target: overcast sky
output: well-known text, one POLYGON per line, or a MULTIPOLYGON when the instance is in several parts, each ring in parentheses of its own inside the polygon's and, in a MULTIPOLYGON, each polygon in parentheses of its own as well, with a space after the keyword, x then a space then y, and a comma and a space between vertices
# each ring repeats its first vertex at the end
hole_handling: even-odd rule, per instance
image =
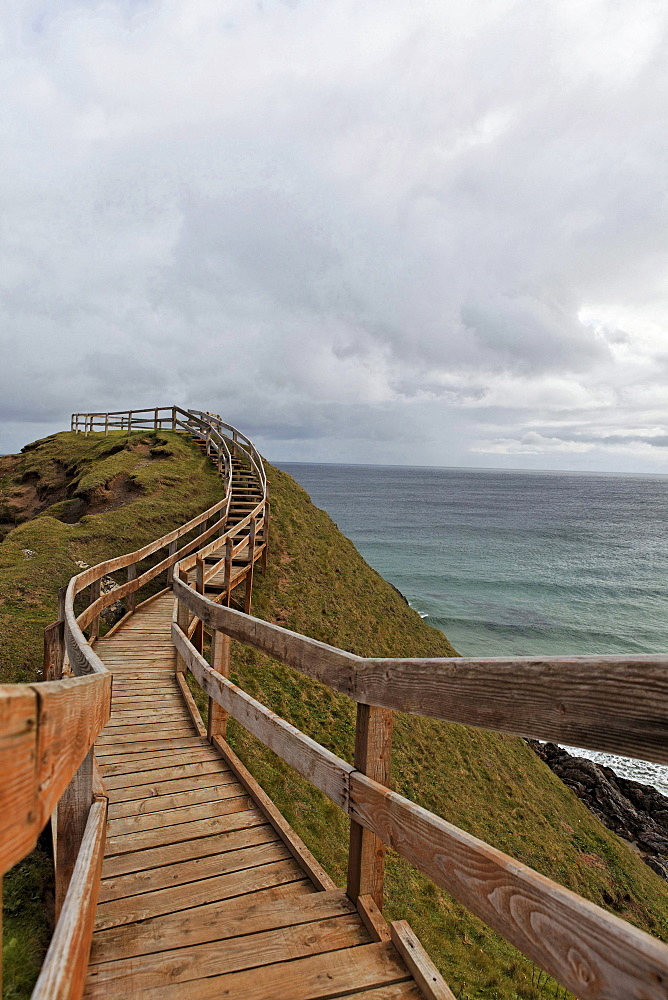
POLYGON ((269 459, 668 472, 668 144, 668 7, 664 0, 263 0, 27 0, 3 4, 2 77, 0 454, 68 424, 70 411, 178 404, 216 411, 248 433, 269 459))

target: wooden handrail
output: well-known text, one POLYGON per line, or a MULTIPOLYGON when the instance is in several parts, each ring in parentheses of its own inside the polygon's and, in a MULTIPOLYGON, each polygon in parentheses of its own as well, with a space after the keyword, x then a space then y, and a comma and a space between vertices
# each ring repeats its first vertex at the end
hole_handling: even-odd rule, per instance
POLYGON ((175 595, 211 629, 220 630, 359 702, 521 736, 555 741, 668 764, 668 657, 661 655, 636 656, 403 659, 361 657, 215 603, 176 580, 175 595))
MULTIPOLYGON (((235 719, 350 815, 352 832, 356 827, 398 852, 582 1000, 665 1000, 668 977, 668 946, 389 789, 370 774, 370 763, 350 765, 280 718, 208 663, 181 628, 189 610, 213 633, 245 643, 357 700, 364 726, 370 712, 396 709, 512 733, 577 733, 579 746, 605 747, 668 763, 668 731, 666 713, 668 662, 667 657, 586 657, 447 659, 377 659, 360 657, 217 604, 188 586, 177 574, 174 585, 176 603, 171 635, 180 659, 217 706, 235 719)), ((379 885, 382 903, 382 872, 365 870, 364 849, 352 836, 348 890, 354 899, 379 885)))
POLYGON ((38 837, 67 787, 80 768, 95 740, 109 718, 111 702, 111 675, 105 671, 102 675, 68 679, 32 685, 0 685, 0 799, 5 805, 0 812, 0 875, 4 873, 34 848, 38 837))
POLYGON ((250 441, 219 417, 173 407, 72 415, 72 431, 109 433, 112 429, 181 429, 202 439, 225 484, 225 497, 185 523, 139 549, 97 564, 72 578, 60 596, 59 620, 45 631, 44 673, 47 684, 0 686, 0 798, 11 807, 0 812, 0 876, 33 849, 43 827, 55 810, 56 929, 33 996, 42 1000, 60 998, 76 1000, 82 993, 104 848, 107 808, 102 786, 91 749, 110 716, 112 677, 82 631, 89 626, 91 642, 97 635, 100 612, 125 597, 132 613, 136 592, 166 569, 170 575, 175 565, 196 559, 197 551, 216 552, 249 523, 249 518, 225 532, 231 500, 232 451, 256 473, 263 497, 251 514, 263 516, 266 504, 266 480, 261 458, 250 441), (128 569, 128 581, 104 595, 100 594, 100 579, 121 569, 128 569), (136 571, 138 563, 166 547, 169 554, 141 574, 136 571), (90 601, 78 616, 74 609, 75 598, 88 587, 90 601), (200 527, 199 535, 177 548, 179 539, 200 527), (60 679, 66 658, 75 677, 60 679))

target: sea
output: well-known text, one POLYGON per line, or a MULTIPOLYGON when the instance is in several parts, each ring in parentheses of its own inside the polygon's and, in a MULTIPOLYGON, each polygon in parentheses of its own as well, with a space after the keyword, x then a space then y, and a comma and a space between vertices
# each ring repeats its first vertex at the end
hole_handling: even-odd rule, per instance
MULTIPOLYGON (((277 463, 305 488, 316 505, 326 510, 365 558, 386 579, 393 583, 428 623, 443 631, 462 656, 476 656, 665 653, 668 649, 668 476, 290 463, 277 463)), ((611 767, 620 775, 650 784, 668 796, 668 767, 609 754, 566 748, 611 767)))

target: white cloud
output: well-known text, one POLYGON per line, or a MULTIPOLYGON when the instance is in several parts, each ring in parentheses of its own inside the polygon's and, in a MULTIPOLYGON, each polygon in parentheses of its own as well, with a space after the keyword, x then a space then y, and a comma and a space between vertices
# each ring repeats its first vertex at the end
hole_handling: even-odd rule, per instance
POLYGON ((522 461, 590 461, 594 467, 663 469, 665 449, 650 442, 666 432, 665 375, 668 368, 666 236, 668 209, 662 168, 668 93, 665 53, 668 13, 652 0, 546 0, 538 6, 511 0, 475 0, 470 4, 271 1, 261 3, 158 0, 34 0, 3 12, 4 103, 0 301, 3 324, 0 413, 5 425, 0 450, 21 445, 31 422, 64 427, 70 410, 177 402, 217 409, 258 436, 272 457, 469 464, 516 455, 522 461))

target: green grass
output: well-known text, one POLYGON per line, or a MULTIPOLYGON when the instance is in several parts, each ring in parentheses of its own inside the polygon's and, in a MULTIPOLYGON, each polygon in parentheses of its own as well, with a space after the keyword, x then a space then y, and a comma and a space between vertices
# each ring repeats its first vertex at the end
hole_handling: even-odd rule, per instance
MULTIPOLYGON (((64 434, 36 443, 0 481, 0 511, 9 504, 24 480, 42 487, 44 501, 58 495, 57 505, 12 528, 0 546, 0 657, 3 681, 34 680, 41 674, 41 629, 55 618, 57 589, 77 571, 76 560, 95 562, 143 544, 215 502, 221 495, 220 482, 197 448, 180 435, 117 434, 106 438, 64 434), (98 500, 110 479, 129 476, 134 494, 125 507, 83 517, 80 524, 63 523, 73 496, 98 500)), ((396 715, 391 785, 398 791, 590 899, 660 937, 668 940, 668 888, 622 841, 604 828, 521 740, 400 714, 396 715)), ((456 656, 443 634, 429 627, 375 571, 288 475, 268 466, 272 505, 268 577, 255 576, 254 614, 362 655, 456 656)), ((560 998, 564 993, 531 963, 392 852, 387 863, 386 915, 409 920, 459 998, 560 998)), ((245 689, 339 755, 352 761, 354 738, 354 707, 348 699, 253 651, 233 644, 233 679, 245 689)), ((345 882, 349 822, 344 814, 238 726, 230 724, 231 743, 317 857, 342 886, 345 882)), ((47 940, 50 867, 44 853, 38 850, 5 878, 5 997, 27 998, 47 940)))
MULTIPOLYGON (((5 538, 0 544, 0 682, 33 682, 42 678, 42 630, 57 617, 57 590, 80 570, 77 561, 94 564, 104 559, 140 547, 196 515, 222 498, 222 482, 194 443, 180 434, 161 432, 112 433, 108 438, 62 433, 37 442, 9 465, 12 469, 0 478, 0 511, 13 518, 17 500, 27 483, 47 506, 35 517, 15 525, 5 523, 5 538), (120 474, 129 501, 116 509, 84 516, 78 524, 63 523, 59 518, 67 515, 75 498, 98 505, 104 502, 107 484, 112 484, 120 474), (50 497, 68 495, 49 506, 50 497)), ((52 866, 48 854, 40 847, 5 875, 3 897, 4 999, 19 1000, 30 996, 50 936, 53 910, 52 866)))

